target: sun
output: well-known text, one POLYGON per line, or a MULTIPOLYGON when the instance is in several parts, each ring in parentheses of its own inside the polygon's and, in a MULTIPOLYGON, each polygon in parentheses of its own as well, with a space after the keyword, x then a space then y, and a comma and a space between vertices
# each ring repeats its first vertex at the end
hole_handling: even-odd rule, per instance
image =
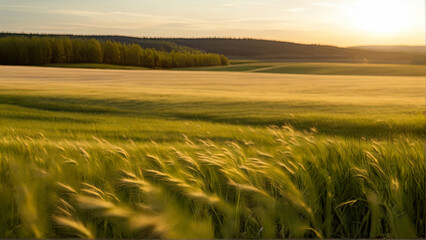
POLYGON ((403 32, 406 28, 410 27, 410 10, 407 4, 407 0, 354 0, 346 5, 345 14, 348 17, 350 24, 359 29, 373 33, 380 34, 390 34, 403 32))

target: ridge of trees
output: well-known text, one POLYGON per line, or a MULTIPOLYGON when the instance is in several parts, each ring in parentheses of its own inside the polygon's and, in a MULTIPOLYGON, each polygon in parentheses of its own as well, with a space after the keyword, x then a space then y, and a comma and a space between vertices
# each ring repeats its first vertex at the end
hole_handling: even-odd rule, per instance
POLYGON ((115 42, 120 42, 123 44, 137 44, 145 49, 152 48, 162 52, 176 52, 197 54, 204 53, 214 53, 221 54, 232 59, 249 59, 265 61, 286 61, 309 62, 329 62, 378 63, 403 64, 419 64, 424 65, 426 62, 426 53, 422 51, 404 51, 396 49, 390 51, 350 48, 344 48, 335 46, 316 44, 302 44, 290 42, 242 37, 240 38, 231 37, 227 38, 219 37, 195 37, 191 38, 173 37, 169 38, 159 37, 143 37, 112 35, 83 35, 61 34, 19 33, 14 33, 0 32, 0 38, 14 36, 37 37, 68 37, 72 39, 95 39, 101 42, 109 40, 115 42))
POLYGON ((112 40, 110 41, 120 42, 124 44, 139 44, 143 48, 151 48, 155 49, 159 51, 172 52, 197 53, 206 53, 201 50, 195 49, 185 46, 179 45, 171 41, 161 40, 158 38, 148 38, 146 37, 142 38, 126 36, 112 35, 85 35, 63 34, 54 34, 32 33, 18 33, 4 32, 0 32, 0 38, 5 37, 11 36, 28 37, 53 37, 57 38, 66 37, 72 39, 95 39, 102 42, 103 41, 112 40))
POLYGON ((83 38, 24 36, 7 36, 0 38, 0 64, 11 65, 42 65, 56 63, 102 63, 123 65, 149 67, 150 68, 173 68, 203 66, 212 66, 225 65, 229 64, 228 59, 223 55, 198 51, 173 51, 169 52, 157 50, 153 48, 143 48, 138 44, 128 44, 110 40, 102 41, 94 39, 83 38))

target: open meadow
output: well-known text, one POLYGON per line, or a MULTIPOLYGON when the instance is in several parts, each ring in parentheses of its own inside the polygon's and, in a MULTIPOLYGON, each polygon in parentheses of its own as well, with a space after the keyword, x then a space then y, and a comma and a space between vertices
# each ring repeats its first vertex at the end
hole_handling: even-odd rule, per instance
MULTIPOLYGON (((274 61, 238 60, 232 60, 230 65, 221 66, 201 67, 173 68, 173 70, 188 71, 207 71, 230 72, 242 72, 265 73, 288 74, 302 74, 325 75, 332 75, 367 76, 425 76, 425 69, 424 65, 394 64, 339 63, 323 62, 292 62, 274 61)), ((44 65, 49 67, 70 68, 108 69, 113 69, 142 70, 147 68, 132 66, 127 66, 108 64, 79 63, 71 64, 50 64, 44 65)))
MULTIPOLYGON (((425 237, 425 196, 424 120, 425 82, 418 69, 414 76, 349 76, 335 75, 327 70, 316 70, 319 75, 289 74, 271 74, 281 69, 262 65, 257 72, 125 70, 0 66, 0 238, 57 238, 70 237, 93 238, 350 238, 406 238, 425 237)), ((391 73, 364 75, 407 75, 391 73)))
POLYGON ((349 75, 372 76, 425 76, 425 69, 424 65, 396 64, 384 64, 352 63, 314 62, 316 61, 310 62, 306 61, 296 62, 269 61, 239 60, 231 61, 231 65, 223 66, 188 68, 180 70, 211 71, 238 72, 276 73, 287 74, 303 74, 326 75, 349 75))

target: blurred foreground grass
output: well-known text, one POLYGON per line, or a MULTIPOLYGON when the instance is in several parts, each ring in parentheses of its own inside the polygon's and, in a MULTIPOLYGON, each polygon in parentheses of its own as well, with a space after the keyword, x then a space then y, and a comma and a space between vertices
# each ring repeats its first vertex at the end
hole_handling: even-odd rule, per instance
POLYGON ((420 77, 353 77, 159 71, 122 71, 3 67, 0 83, 0 237, 48 238, 69 237, 94 238, 293 238, 319 237, 374 238, 381 237, 404 238, 425 237, 425 170, 423 139, 424 118, 422 114, 424 98, 424 80, 420 77))

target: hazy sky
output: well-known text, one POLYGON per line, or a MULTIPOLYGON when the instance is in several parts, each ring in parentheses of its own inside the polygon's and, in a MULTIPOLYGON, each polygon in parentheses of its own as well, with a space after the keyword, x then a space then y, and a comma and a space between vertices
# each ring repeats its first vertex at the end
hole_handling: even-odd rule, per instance
POLYGON ((328 44, 346 46, 356 45, 383 44, 423 45, 425 37, 425 11, 424 0, 67 0, 0 0, 0 31, 17 32, 92 34, 110 34, 155 37, 247 37, 320 44, 328 44))

